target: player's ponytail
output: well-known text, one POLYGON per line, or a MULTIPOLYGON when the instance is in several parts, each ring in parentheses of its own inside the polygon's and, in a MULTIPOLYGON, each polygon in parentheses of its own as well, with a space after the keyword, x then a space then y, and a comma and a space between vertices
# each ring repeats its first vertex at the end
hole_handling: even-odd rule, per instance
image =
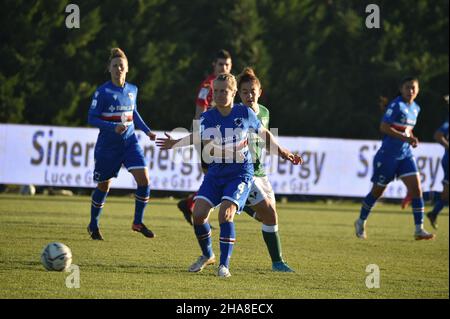
POLYGON ((238 77, 237 86, 238 90, 239 90, 242 84, 247 82, 256 83, 261 89, 261 85, 260 81, 255 74, 254 70, 250 67, 245 67, 244 69, 238 77))
POLYGON ((384 113, 386 110, 387 104, 388 106, 389 101, 388 97, 381 95, 380 95, 378 100, 378 104, 381 112, 384 113))

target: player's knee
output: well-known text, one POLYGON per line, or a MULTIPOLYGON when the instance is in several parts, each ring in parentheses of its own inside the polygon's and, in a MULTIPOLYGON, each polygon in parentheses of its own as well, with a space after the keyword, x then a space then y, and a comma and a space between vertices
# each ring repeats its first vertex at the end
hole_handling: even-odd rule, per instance
POLYGON ((108 182, 102 182, 97 184, 97 188, 101 191, 106 193, 109 192, 110 187, 110 183, 108 182))

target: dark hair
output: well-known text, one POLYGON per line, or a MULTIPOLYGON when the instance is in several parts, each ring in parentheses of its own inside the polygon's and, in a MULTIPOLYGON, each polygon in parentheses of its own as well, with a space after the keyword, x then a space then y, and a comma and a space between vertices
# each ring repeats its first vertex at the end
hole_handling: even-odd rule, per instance
POLYGON ((214 59, 214 61, 217 61, 219 59, 231 59, 231 55, 230 54, 227 50, 223 49, 222 49, 216 53, 214 59))
POLYGON ((384 113, 389 102, 389 98, 387 96, 381 95, 380 95, 378 100, 378 104, 381 112, 384 113))
POLYGON ((260 80, 256 77, 254 70, 250 67, 246 67, 238 76, 237 85, 237 89, 239 90, 242 84, 247 82, 256 83, 260 88, 261 86, 260 80))
POLYGON ((405 83, 413 81, 414 82, 420 83, 419 82, 419 81, 417 77, 412 76, 409 76, 405 77, 401 80, 399 84, 399 88, 401 88, 405 83))

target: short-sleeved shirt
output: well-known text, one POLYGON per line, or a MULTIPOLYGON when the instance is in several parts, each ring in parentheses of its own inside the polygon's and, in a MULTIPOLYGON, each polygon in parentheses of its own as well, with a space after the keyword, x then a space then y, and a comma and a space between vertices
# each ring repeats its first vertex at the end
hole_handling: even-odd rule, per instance
MULTIPOLYGON (((382 121, 387 123, 397 130, 404 132, 405 135, 408 136, 416 124, 419 112, 420 112, 420 107, 417 103, 413 102, 410 104, 406 103, 401 96, 400 96, 390 102, 383 117, 382 121)), ((402 159, 408 157, 412 157, 411 145, 410 144, 399 139, 388 135, 384 135, 382 141, 381 149, 387 154, 396 159, 402 159)))
MULTIPOLYGON (((254 112, 249 108, 241 104, 235 104, 230 112, 227 116, 223 116, 216 108, 210 110, 203 113, 200 118, 200 131, 202 140, 206 141, 210 140, 218 146, 231 149, 238 145, 245 145, 246 141, 248 144, 248 136, 251 130, 258 132, 261 128, 261 123, 254 112)), ((251 155, 247 145, 241 149, 245 159, 241 162, 227 162, 223 159, 214 157, 212 162, 208 164, 208 176, 223 177, 253 175, 254 171, 251 155)))

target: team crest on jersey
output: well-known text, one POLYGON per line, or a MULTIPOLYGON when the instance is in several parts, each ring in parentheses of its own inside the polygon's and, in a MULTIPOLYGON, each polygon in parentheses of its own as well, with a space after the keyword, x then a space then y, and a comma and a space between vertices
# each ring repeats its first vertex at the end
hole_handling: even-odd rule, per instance
POLYGON ((234 123, 237 127, 241 127, 243 123, 243 118, 236 118, 235 120, 234 118, 234 123))
POLYGON ((96 97, 100 94, 99 93, 97 90, 94 95, 94 98, 98 98, 96 97))
POLYGON ((129 92, 128 95, 128 96, 132 101, 134 98, 134 97, 133 93, 129 92))

